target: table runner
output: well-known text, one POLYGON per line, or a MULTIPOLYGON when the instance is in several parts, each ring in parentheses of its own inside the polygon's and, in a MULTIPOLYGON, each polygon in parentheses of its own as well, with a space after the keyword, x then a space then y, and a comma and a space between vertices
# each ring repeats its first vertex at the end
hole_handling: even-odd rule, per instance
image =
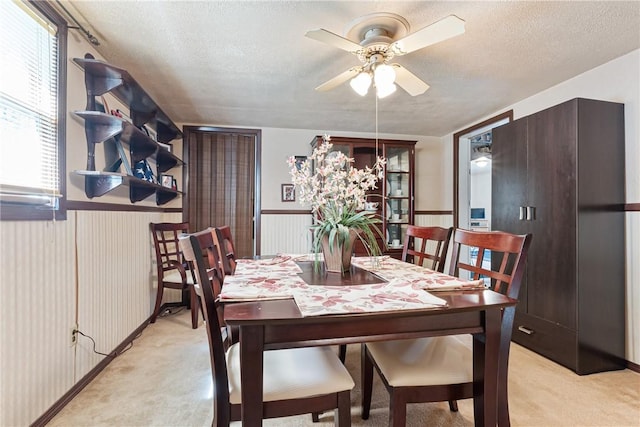
POLYGON ((239 260, 235 274, 226 276, 219 299, 224 302, 294 298, 303 317, 320 315, 432 308, 446 306, 446 302, 427 291, 459 289, 484 289, 481 281, 470 282, 459 279, 418 266, 386 257, 357 257, 352 260, 353 264, 373 272, 388 282, 384 283, 343 286, 309 286, 298 274, 302 271, 294 260, 303 258, 307 260, 310 255, 280 255, 275 258, 263 260, 239 260))

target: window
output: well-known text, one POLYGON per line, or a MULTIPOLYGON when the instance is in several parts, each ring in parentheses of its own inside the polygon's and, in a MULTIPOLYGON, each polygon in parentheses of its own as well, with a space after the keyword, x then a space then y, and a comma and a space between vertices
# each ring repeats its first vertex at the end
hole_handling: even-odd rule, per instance
POLYGON ((66 119, 66 55, 67 29, 66 22, 44 1, 4 1, 0 2, 0 55, 2 59, 0 67, 0 218, 4 220, 43 219, 65 219, 65 151, 64 147, 66 119))

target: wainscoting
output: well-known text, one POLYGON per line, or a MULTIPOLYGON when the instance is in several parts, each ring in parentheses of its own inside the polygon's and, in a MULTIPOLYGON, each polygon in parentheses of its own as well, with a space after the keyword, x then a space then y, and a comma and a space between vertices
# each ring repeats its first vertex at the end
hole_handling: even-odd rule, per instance
MULTIPOLYGON (((93 343, 87 338, 79 336, 77 346, 71 346, 71 330, 74 325, 95 340, 97 352, 109 353, 149 317, 156 292, 154 259, 149 223, 164 221, 178 222, 182 214, 153 212, 69 211, 67 221, 0 221, 0 306, 3 310, 0 325, 0 426, 29 426, 98 364, 104 357, 93 352, 93 343)), ((178 292, 167 296, 168 301, 178 300, 178 292)))

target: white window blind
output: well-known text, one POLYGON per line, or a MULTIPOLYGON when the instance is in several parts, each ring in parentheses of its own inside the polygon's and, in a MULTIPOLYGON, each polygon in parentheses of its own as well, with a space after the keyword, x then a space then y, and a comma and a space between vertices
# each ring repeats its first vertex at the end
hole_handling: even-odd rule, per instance
POLYGON ((20 1, 2 0, 0 4, 0 93, 0 204, 24 204, 57 209, 60 192, 58 136, 58 49, 57 26, 29 4, 20 1))

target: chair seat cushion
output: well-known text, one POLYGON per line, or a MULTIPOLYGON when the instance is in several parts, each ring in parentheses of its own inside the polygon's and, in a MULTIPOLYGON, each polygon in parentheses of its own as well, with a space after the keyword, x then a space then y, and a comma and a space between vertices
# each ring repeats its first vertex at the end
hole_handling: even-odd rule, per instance
MULTIPOLYGON (((178 269, 171 270, 165 271, 163 277, 163 281, 168 282, 177 283, 181 283, 182 279, 180 273, 178 269)), ((191 273, 187 270, 186 279, 186 283, 193 285, 194 283, 191 273)))
MULTIPOLYGON (((271 401, 310 397, 338 392, 352 389, 355 385, 350 375, 337 356, 334 350, 328 347, 310 347, 304 348, 264 351, 263 388, 263 401, 271 401)), ((229 380, 230 403, 235 404, 241 403, 240 362, 239 358, 240 352, 239 344, 234 344, 227 350, 227 368, 229 380)))
POLYGON ((473 357, 471 345, 464 342, 469 336, 442 336, 416 339, 375 342, 365 344, 389 384, 396 387, 409 386, 438 385, 472 382, 473 378, 473 357))

